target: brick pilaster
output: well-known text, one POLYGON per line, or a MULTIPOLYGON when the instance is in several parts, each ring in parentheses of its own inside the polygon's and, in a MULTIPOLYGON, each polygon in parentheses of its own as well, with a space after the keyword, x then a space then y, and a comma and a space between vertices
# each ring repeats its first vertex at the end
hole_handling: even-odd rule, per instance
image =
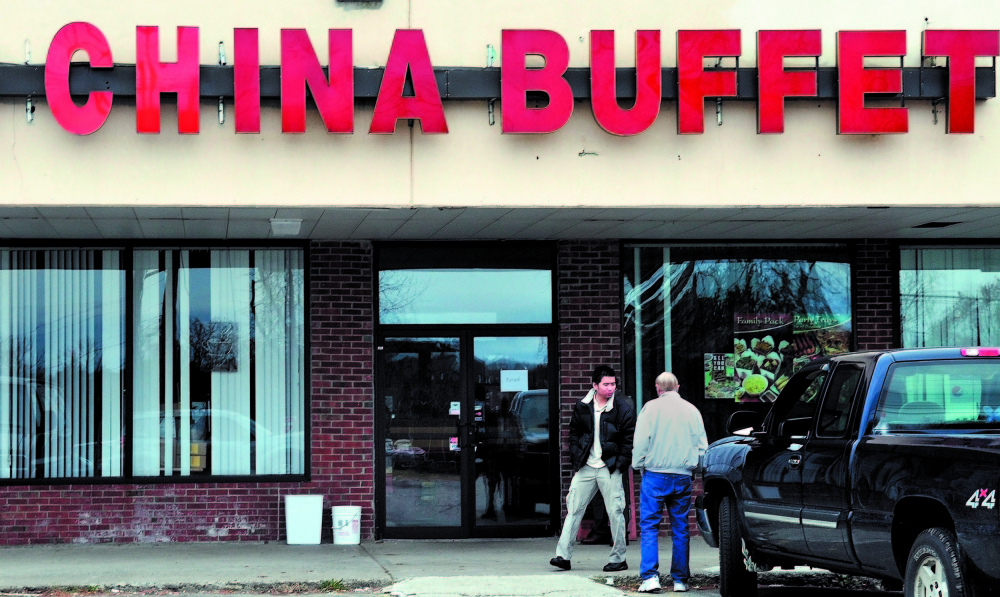
POLYGON ((886 240, 866 239, 856 243, 854 256, 855 298, 854 329, 858 350, 873 350, 897 347, 897 331, 898 327, 896 298, 898 291, 898 255, 893 255, 894 247, 886 240))
POLYGON ((615 241, 566 241, 558 244, 558 297, 560 372, 560 439, 562 507, 565 515, 565 498, 572 476, 568 450, 569 420, 574 403, 585 395, 592 387, 590 375, 596 365, 607 364, 618 370, 621 365, 621 291, 619 247, 615 241))

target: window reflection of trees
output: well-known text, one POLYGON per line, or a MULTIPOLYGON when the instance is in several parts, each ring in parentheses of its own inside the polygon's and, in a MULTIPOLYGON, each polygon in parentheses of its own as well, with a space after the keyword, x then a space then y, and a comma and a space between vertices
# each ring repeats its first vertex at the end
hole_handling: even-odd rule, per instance
POLYGON ((402 419, 417 419, 447 416, 447 409, 451 401, 458 400, 457 391, 460 379, 457 345, 447 341, 415 341, 402 341, 394 347, 398 351, 386 360, 386 379, 390 383, 385 395, 393 397, 393 404, 387 404, 391 413, 402 419))
MULTIPOLYGON (((624 264, 624 326, 626 372, 635 374, 624 376, 625 392, 649 399, 655 376, 668 365, 679 378, 683 394, 702 410, 711 440, 725 435, 724 423, 735 408, 756 408, 751 404, 737 404, 729 401, 704 399, 704 354, 709 353, 731 353, 733 349, 734 320, 735 314, 768 314, 811 317, 824 316, 837 323, 839 332, 851 333, 851 285, 850 265, 839 260, 840 249, 834 246, 748 245, 722 246, 699 246, 645 247, 626 252, 629 257, 624 264)), ((844 335, 844 349, 849 348, 849 335, 844 335)))
POLYGON ((429 281, 418 282, 417 277, 407 270, 388 270, 379 272, 379 321, 384 324, 404 323, 401 316, 406 312, 429 287, 429 281))
POLYGON ((827 266, 840 264, 823 264, 813 261, 730 260, 726 261, 689 261, 672 267, 678 271, 672 277, 673 296, 672 303, 681 303, 680 299, 688 293, 694 294, 698 302, 708 298, 708 314, 731 325, 732 314, 737 311, 786 313, 838 313, 849 303, 849 281, 842 271, 830 270, 827 266))
POLYGON ((1000 250, 971 249, 905 249, 901 250, 900 293, 900 311, 903 347, 921 347, 955 345, 988 345, 1000 342, 1000 279, 1000 250))
POLYGON ((715 325, 730 331, 735 312, 812 314, 847 313, 850 305, 850 281, 846 264, 805 261, 727 260, 694 260, 671 264, 660 268, 637 287, 633 287, 630 279, 626 279, 626 324, 635 325, 636 303, 643 314, 642 327, 654 332, 662 326, 662 305, 664 288, 671 289, 670 305, 675 324, 694 320, 703 328, 715 325), (669 284, 663 285, 663 269, 670 268, 669 284), (649 312, 659 313, 658 317, 651 316, 649 312))

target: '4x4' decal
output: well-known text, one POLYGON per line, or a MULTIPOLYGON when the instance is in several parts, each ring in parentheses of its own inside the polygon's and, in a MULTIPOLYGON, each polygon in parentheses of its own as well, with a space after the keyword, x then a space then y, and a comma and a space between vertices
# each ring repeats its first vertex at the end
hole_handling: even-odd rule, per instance
POLYGON ((985 488, 976 490, 966 502, 966 506, 974 509, 981 506, 992 510, 996 504, 996 490, 994 489, 985 488))

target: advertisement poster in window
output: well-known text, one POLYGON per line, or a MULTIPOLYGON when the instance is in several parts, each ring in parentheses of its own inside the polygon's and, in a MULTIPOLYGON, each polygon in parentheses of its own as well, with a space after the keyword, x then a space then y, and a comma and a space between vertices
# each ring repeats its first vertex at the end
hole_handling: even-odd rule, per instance
POLYGON ((802 363, 819 356, 830 356, 844 353, 850 351, 851 331, 851 319, 848 314, 810 314, 796 315, 794 319, 794 357, 797 370, 802 363))
POLYGON ((772 402, 794 372, 811 359, 823 356, 840 354, 850 350, 851 321, 849 315, 833 314, 736 313, 733 322, 733 353, 704 353, 705 395, 706 399, 726 399, 738 402, 772 402))
POLYGON ((739 382, 734 378, 734 355, 730 353, 704 353, 705 386, 705 398, 710 399, 723 399, 734 400, 736 391, 740 386, 739 382))
POLYGON ((737 402, 772 402, 791 374, 792 360, 789 350, 793 345, 794 319, 790 313, 735 313, 734 318, 734 379, 740 384, 733 395, 737 402))

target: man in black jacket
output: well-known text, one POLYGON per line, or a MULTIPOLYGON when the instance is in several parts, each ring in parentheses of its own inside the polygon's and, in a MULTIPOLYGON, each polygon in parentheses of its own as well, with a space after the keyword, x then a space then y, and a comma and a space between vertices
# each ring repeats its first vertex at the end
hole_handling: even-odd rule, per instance
POLYGON ((625 499, 621 476, 630 471, 634 430, 636 420, 634 411, 627 401, 614 398, 616 379, 614 369, 599 365, 592 374, 593 389, 574 406, 569 429, 570 442, 569 448, 574 474, 566 501, 567 512, 555 557, 550 560, 550 564, 564 570, 570 570, 572 553, 585 509, 596 492, 600 491, 606 505, 611 524, 614 541, 608 564, 602 569, 606 572, 627 571, 625 525, 623 514, 625 499))

